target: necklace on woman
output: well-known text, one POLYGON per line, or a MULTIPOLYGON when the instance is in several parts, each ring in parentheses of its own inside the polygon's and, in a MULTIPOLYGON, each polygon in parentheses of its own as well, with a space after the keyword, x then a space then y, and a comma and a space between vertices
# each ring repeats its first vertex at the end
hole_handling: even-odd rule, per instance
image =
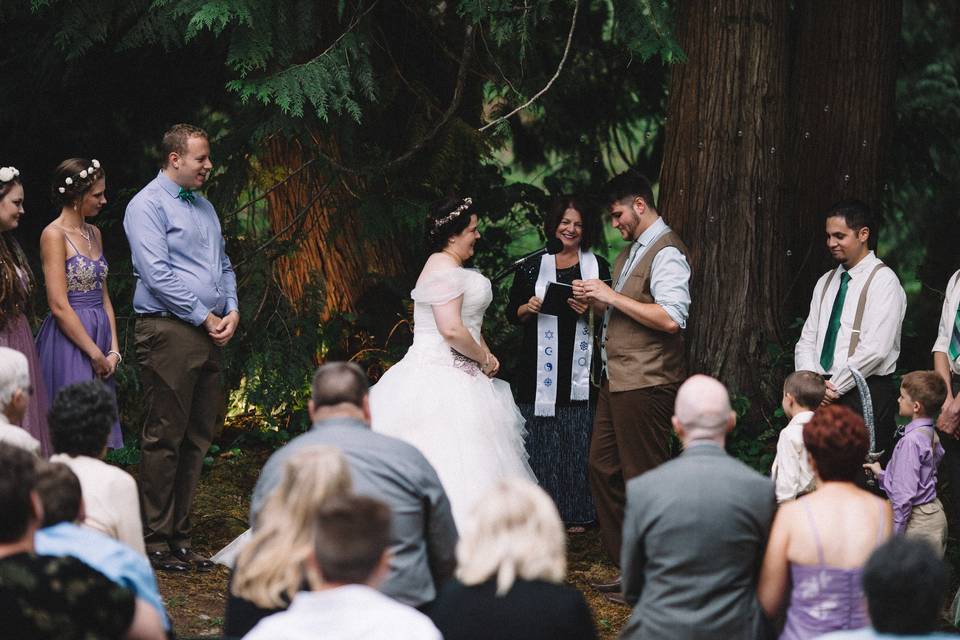
POLYGON ((61 225, 65 231, 77 232, 86 241, 88 248, 88 253, 92 254, 92 233, 87 229, 88 225, 85 223, 81 223, 81 225, 72 229, 63 225, 61 225))
POLYGON ((441 252, 446 254, 450 256, 457 262, 458 266, 462 266, 463 262, 456 253, 444 247, 441 252))

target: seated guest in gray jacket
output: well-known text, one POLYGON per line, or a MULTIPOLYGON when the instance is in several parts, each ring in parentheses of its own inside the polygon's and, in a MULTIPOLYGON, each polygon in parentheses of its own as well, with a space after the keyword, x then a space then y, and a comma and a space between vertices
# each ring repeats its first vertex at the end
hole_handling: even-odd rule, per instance
POLYGON ((684 447, 683 455, 629 481, 621 560, 623 596, 635 608, 621 638, 651 640, 746 640, 761 637, 764 622, 756 597, 756 582, 776 505, 773 482, 725 453, 725 436, 735 424, 727 390, 717 380, 699 374, 687 380, 678 391, 672 423, 684 447))
POLYGON ((273 454, 263 469, 253 494, 250 521, 255 524, 257 514, 282 478, 283 464, 294 452, 308 446, 327 445, 340 449, 347 460, 355 493, 382 500, 391 507, 392 517, 389 573, 379 587, 381 592, 407 605, 419 608, 435 599, 438 585, 453 575, 455 565, 455 548, 458 537, 448 499, 435 471, 418 449, 397 439, 371 431, 367 376, 356 364, 333 361, 322 366, 314 374, 309 411, 314 425, 310 431, 297 437, 273 454))

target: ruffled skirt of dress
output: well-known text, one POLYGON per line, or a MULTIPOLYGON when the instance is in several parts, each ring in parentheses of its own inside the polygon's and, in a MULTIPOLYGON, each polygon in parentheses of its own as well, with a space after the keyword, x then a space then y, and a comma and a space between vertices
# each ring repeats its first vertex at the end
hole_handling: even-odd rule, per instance
POLYGON ((49 409, 48 397, 38 358, 33 336, 29 323, 24 314, 20 313, 10 318, 6 326, 0 333, 0 345, 19 351, 27 357, 30 380, 33 391, 21 426, 40 442, 42 455, 46 458, 53 454, 53 449, 47 423, 47 413, 49 409))
POLYGON ((514 402, 509 385, 501 380, 491 379, 478 372, 473 375, 468 369, 436 362, 437 358, 426 356, 413 347, 403 359, 387 371, 370 392, 372 424, 375 431, 401 439, 417 447, 435 469, 447 493, 458 528, 462 529, 476 501, 499 479, 516 476, 536 483, 524 445, 524 420, 514 402))
MULTIPOLYGON (((36 345, 47 390, 52 402, 59 390, 66 386, 93 379, 94 375, 90 359, 61 331, 52 315, 45 319, 37 335, 36 345)), ((84 328, 104 354, 112 348, 112 331, 107 314, 102 304, 102 293, 98 290, 83 292, 69 292, 68 297, 72 307, 84 328)), ((122 448, 124 444, 120 425, 118 421, 113 424, 106 446, 112 449, 122 448)), ((111 377, 103 381, 115 396, 115 379, 111 377)))

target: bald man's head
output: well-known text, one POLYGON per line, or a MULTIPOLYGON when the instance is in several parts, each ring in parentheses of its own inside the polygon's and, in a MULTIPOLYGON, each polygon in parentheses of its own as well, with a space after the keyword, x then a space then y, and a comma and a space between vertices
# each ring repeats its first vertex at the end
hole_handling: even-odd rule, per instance
POLYGON ((735 422, 735 415, 731 409, 728 391, 720 382, 713 378, 703 375, 695 375, 683 383, 679 389, 675 404, 674 424, 684 442, 694 439, 721 439, 735 422))

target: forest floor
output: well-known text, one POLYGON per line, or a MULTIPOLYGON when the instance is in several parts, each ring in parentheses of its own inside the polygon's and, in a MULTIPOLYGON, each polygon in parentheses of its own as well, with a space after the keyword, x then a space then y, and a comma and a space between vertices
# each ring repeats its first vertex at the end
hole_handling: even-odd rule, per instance
MULTIPOLYGON (((260 452, 247 451, 240 455, 223 454, 207 467, 201 479, 194 507, 194 548, 203 554, 212 555, 246 529, 250 495, 260 471, 270 452, 265 450, 260 452)), ((178 637, 182 640, 194 638, 219 638, 224 620, 228 570, 219 566, 212 571, 183 574, 157 573, 159 586, 178 637)), ((615 575, 615 568, 604 557, 596 529, 589 529, 584 533, 569 536, 568 582, 583 592, 592 609, 600 638, 614 639, 631 611, 626 607, 609 603, 589 587, 587 583, 608 580, 615 575)))

